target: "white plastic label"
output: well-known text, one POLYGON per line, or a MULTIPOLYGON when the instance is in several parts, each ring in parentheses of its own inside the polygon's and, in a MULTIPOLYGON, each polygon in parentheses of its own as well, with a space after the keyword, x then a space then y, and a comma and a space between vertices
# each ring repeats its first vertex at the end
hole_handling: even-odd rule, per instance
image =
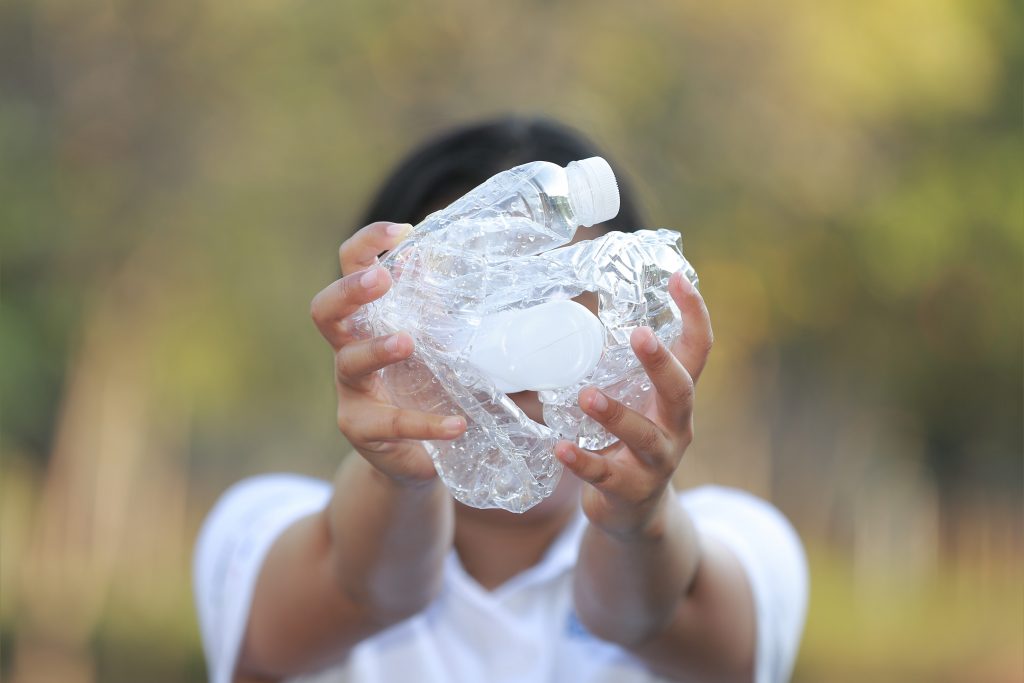
POLYGON ((582 380, 593 371, 602 356, 605 340, 604 326, 598 318, 582 305, 570 300, 555 300, 526 309, 507 311, 481 320, 481 331, 470 352, 469 361, 492 380, 498 390, 506 394, 527 390, 536 391, 556 389, 572 385, 582 380))

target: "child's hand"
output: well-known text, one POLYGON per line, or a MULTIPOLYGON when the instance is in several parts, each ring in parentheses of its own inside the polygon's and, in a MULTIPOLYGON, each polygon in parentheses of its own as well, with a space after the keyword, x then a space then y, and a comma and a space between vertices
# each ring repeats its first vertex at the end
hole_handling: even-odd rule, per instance
POLYGON ((413 353, 413 338, 404 332, 384 337, 357 340, 348 319, 359 307, 383 296, 392 285, 390 273, 377 265, 377 255, 392 248, 408 233, 411 226, 380 222, 364 227, 341 245, 339 254, 343 276, 316 295, 311 304, 311 315, 319 330, 335 351, 335 374, 338 397, 337 423, 341 431, 360 454, 380 471, 402 484, 431 480, 437 475, 430 457, 422 445, 421 440, 457 438, 466 428, 464 417, 446 416, 398 408, 390 402, 380 382, 378 370, 408 358, 413 353))
POLYGON ((590 386, 580 392, 579 404, 586 413, 621 440, 599 454, 584 450, 567 441, 560 441, 555 448, 556 455, 573 473, 590 484, 583 492, 583 508, 592 524, 612 534, 627 535, 656 530, 665 504, 671 478, 693 436, 692 414, 695 382, 704 366, 712 344, 713 336, 708 311, 700 294, 679 272, 669 280, 669 291, 682 313, 683 333, 669 350, 659 342, 650 328, 636 329, 631 338, 631 345, 655 387, 656 397, 643 414, 628 408, 590 386))

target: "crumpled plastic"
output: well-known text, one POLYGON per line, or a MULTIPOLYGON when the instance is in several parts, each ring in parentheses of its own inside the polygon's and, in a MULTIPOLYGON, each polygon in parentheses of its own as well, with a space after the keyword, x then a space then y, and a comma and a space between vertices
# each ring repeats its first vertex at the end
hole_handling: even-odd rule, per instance
POLYGON ((681 315, 667 289, 668 278, 679 269, 695 285, 698 276, 682 254, 679 233, 667 229, 608 233, 596 239, 570 244, 573 229, 558 231, 525 217, 479 212, 472 219, 426 220, 380 262, 391 272, 394 286, 384 297, 362 308, 356 322, 366 335, 379 336, 404 330, 414 337, 415 351, 409 359, 381 370, 382 380, 396 406, 465 417, 468 431, 455 440, 426 442, 439 475, 457 500, 473 507, 525 512, 552 493, 563 470, 552 449, 558 439, 568 439, 591 451, 611 445, 616 439, 581 411, 577 402, 578 391, 591 384, 632 408, 642 410, 650 398, 652 385, 630 346, 630 333, 639 326, 650 326, 661 341, 669 345, 681 332, 681 315), (552 300, 574 298, 588 291, 598 293, 598 316, 605 329, 605 349, 594 371, 575 385, 539 392, 545 424, 536 423, 467 359, 483 319, 498 312, 527 308, 552 300))

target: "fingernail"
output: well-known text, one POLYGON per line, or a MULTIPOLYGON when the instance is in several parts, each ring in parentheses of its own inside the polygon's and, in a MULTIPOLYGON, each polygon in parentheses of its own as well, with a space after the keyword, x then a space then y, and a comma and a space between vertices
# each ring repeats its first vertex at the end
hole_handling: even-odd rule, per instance
POLYGON ((590 404, 592 409, 598 412, 603 412, 608 409, 609 404, 607 398, 599 391, 595 391, 591 399, 590 404))
POLYGON ((653 330, 648 329, 647 334, 649 335, 646 341, 642 342, 642 348, 646 353, 651 354, 655 353, 659 347, 659 341, 653 330))
POLYGON ((452 432, 461 431, 464 425, 463 418, 454 416, 445 418, 441 423, 442 428, 447 432, 452 432))
POLYGON ((393 354, 397 352, 399 343, 398 335, 392 335, 385 340, 384 345, 384 350, 390 354, 393 354))
POLYGON ((394 237, 404 236, 406 234, 411 230, 413 226, 407 223, 395 224, 390 225, 386 228, 386 232, 389 236, 394 237))
POLYGON ((576 460, 576 452, 568 445, 559 444, 557 454, 561 460, 567 464, 573 464, 576 460))
POLYGON ((370 289, 377 285, 379 281, 380 269, 377 267, 373 267, 362 275, 360 278, 360 283, 363 288, 370 289))

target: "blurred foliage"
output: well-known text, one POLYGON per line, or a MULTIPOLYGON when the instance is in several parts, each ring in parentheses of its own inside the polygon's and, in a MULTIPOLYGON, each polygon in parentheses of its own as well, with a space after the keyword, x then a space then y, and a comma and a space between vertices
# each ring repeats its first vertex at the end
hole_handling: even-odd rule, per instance
MULTIPOLYGON (((20 491, 4 503, 4 638, 24 609, 11 559, 26 551, 49 499, 40 493, 57 449, 87 464, 71 428, 60 429, 106 386, 127 391, 117 405, 147 407, 135 431, 144 442, 133 487, 175 471, 187 480, 178 518, 186 544, 164 581, 131 583, 142 571, 126 560, 108 571, 134 599, 104 598, 90 633, 101 634, 97 662, 114 661, 104 637, 131 639, 125 620, 190 620, 179 601, 146 611, 152 589, 178 596, 187 592, 187 542, 216 492, 243 475, 272 468, 328 474, 346 450, 334 428, 329 356, 307 317, 309 298, 336 275, 336 251, 374 187, 409 146, 452 124, 496 113, 546 113, 597 138, 637 187, 650 225, 680 228, 713 315, 718 343, 704 380, 693 468, 774 497, 809 541, 843 557, 855 552, 856 510, 892 459, 937 493, 943 554, 963 552, 955 521, 978 502, 1018 500, 1022 477, 1022 364, 1024 149, 1020 79, 1024 69, 1021 4, 1009 0, 654 2, 629 6, 611 0, 490 5, 463 0, 339 3, 16 0, 0 5, 0 222, 2 232, 0 393, 6 491, 20 491), (764 473, 758 482, 741 479, 744 468, 764 473)), ((834 679, 861 655, 844 629, 823 628, 810 636, 801 675, 834 679)), ((898 670, 927 681, 940 662, 908 636, 908 652, 882 651, 856 679, 882 680, 888 655, 914 661, 898 670)), ((855 593, 820 589, 811 624, 842 623, 855 593)), ((938 629, 945 597, 940 580, 925 620, 938 629)), ((1019 519, 990 544, 1021 545, 1019 519)), ((184 661, 195 661, 195 634, 179 637, 184 661)), ((95 419, 117 425, 123 413, 97 406, 95 419)), ((981 629, 988 613, 950 613, 981 629)), ((1003 633, 1020 633, 1020 621, 997 620, 1003 633)), ((849 628, 871 629, 877 621, 858 619, 849 628)), ((823 581, 844 570, 827 565, 823 581)))

